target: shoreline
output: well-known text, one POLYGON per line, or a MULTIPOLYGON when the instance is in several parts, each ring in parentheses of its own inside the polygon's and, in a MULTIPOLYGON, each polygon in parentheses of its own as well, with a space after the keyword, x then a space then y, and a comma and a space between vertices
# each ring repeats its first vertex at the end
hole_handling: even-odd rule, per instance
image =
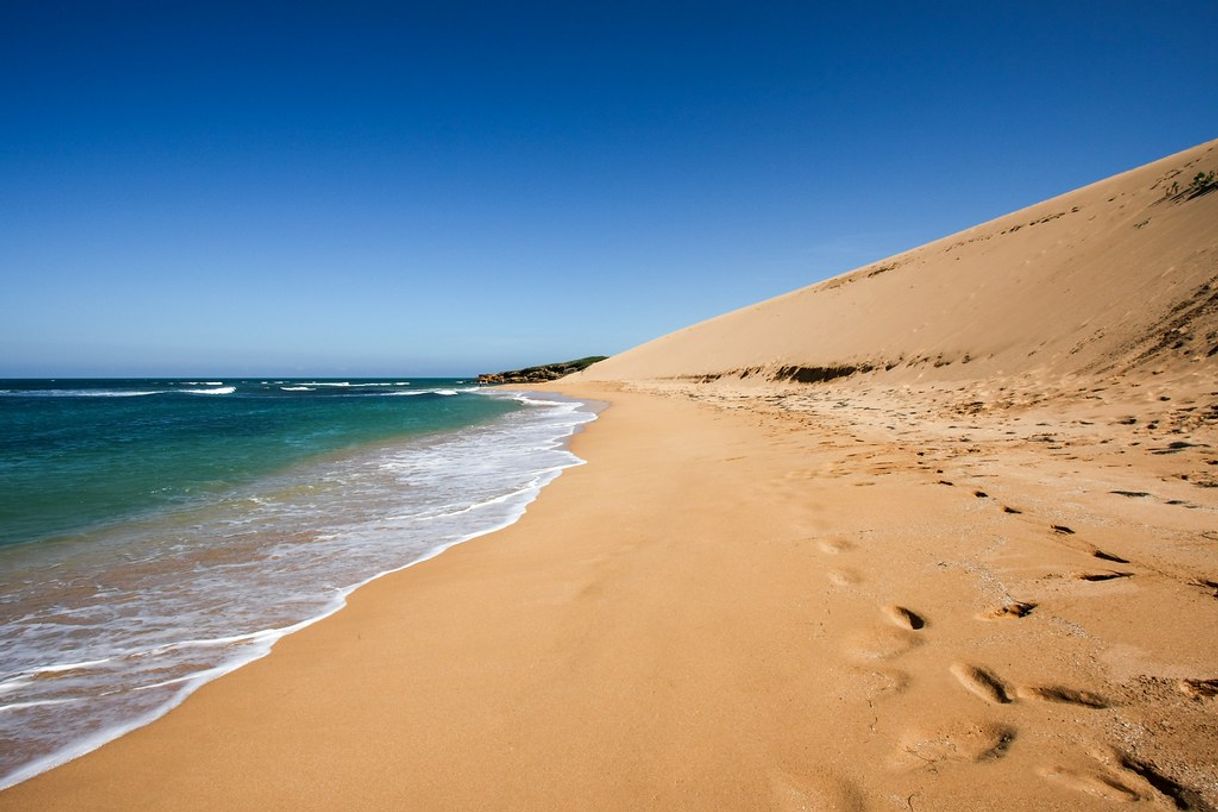
MULTIPOLYGON (((553 448, 567 454, 572 459, 537 471, 534 482, 521 489, 496 496, 487 503, 475 503, 465 510, 473 510, 489 504, 511 500, 519 503, 511 515, 485 528, 439 543, 405 563, 388 567, 340 588, 313 614, 286 625, 234 633, 230 636, 203 641, 211 644, 239 641, 253 645, 250 649, 188 676, 170 680, 180 685, 174 694, 156 707, 89 734, 29 762, 0 778, 1 792, 82 757, 132 732, 155 722, 179 706, 202 687, 268 656, 280 641, 334 615, 347 606, 349 597, 356 591, 377 580, 425 562, 458 545, 499 531, 519 521, 544 488, 568 469, 585 464, 584 460, 570 453, 570 439, 588 422, 594 422, 600 409, 597 404, 558 396, 557 400, 575 405, 575 409, 591 417, 576 424, 565 434, 556 434, 553 448)), ((522 402, 526 409, 539 402, 520 389, 507 388, 495 394, 522 402)), ((56 664, 31 673, 36 675, 62 673, 77 665, 105 663, 108 659, 71 665, 56 664)), ((437 430, 421 435, 426 442, 451 442, 452 430, 437 430)), ((329 457, 345 459, 364 453, 345 449, 341 452, 330 452, 329 457)), ((367 446, 380 454, 386 447, 383 440, 367 446)), ((480 430, 480 424, 457 431, 480 430)), ((316 458, 306 464, 317 467, 316 458)))
POLYGON ((0 808, 269 806, 570 807, 903 808, 907 797, 935 808, 988 808, 996 798, 1044 809, 1105 808, 1115 798, 1164 798, 1131 763, 1213 798, 1213 768, 1197 761, 1214 736, 1206 705, 1175 690, 1174 680, 1210 677, 1217 642, 1209 593, 1189 586, 1208 558, 1193 540, 1215 508, 1210 492, 1157 479, 1175 457, 1136 456, 1129 471, 1109 466, 1122 429, 1098 423, 1094 403, 1055 401, 1049 409, 972 418, 979 428, 961 432, 954 413, 924 398, 916 426, 895 419, 911 402, 826 387, 780 392, 674 385, 643 392, 575 381, 536 388, 611 402, 598 421, 570 439, 572 452, 586 461, 552 483, 518 523, 353 592, 346 610, 283 640, 269 656, 204 686, 170 714, 89 754, 0 793, 0 808), (1068 459, 1033 438, 1069 426, 1068 459), (993 621, 982 616, 1017 601, 1033 606, 1026 614, 993 621), (1154 501, 1111 496, 1116 489, 1155 491, 1154 501), (1172 719, 1173 737, 1153 734, 1161 719, 1172 719), (1165 688, 1138 694, 1136 678, 1165 688), (1127 562, 1097 561, 1093 547, 1127 562), (1086 580, 1103 569, 1130 575, 1086 580), (1171 505, 1186 493, 1193 509, 1171 505))

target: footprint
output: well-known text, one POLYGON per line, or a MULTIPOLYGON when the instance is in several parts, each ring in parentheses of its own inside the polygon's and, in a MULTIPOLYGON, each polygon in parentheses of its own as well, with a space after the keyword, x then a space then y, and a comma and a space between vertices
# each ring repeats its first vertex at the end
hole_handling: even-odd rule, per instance
POLYGON ((1138 761, 1126 754, 1116 751, 1114 755, 1120 768, 1127 775, 1132 774, 1140 778, 1154 790, 1166 798, 1175 809, 1188 810, 1202 810, 1211 808, 1197 792, 1178 783, 1157 770, 1151 764, 1138 761))
POLYGON ((849 542, 844 540, 826 539, 818 542, 819 549, 824 553, 836 555, 853 549, 853 545, 849 542))
POLYGON ((882 610, 887 617, 896 625, 906 629, 917 630, 923 629, 926 625, 925 619, 917 613, 905 607, 897 605, 884 606, 882 610))
POLYGON ((1061 767, 1042 768, 1039 773, 1047 779, 1074 790, 1087 793, 1108 801, 1119 802, 1132 802, 1140 800, 1140 796, 1136 791, 1115 778, 1096 771, 1076 771, 1061 767))
POLYGON ((1128 559, 1123 558, 1114 554, 1106 552, 1102 550, 1095 549, 1092 554, 1094 557, 1111 562, 1116 563, 1126 564, 1130 563, 1128 559))
POLYGON ((909 689, 911 682, 908 673, 899 669, 887 667, 873 661, 865 663, 857 663, 858 667, 851 667, 842 673, 840 698, 847 701, 860 701, 864 703, 884 699, 902 694, 909 689))
POLYGON ((850 781, 823 768, 813 768, 808 775, 798 776, 776 769, 770 778, 771 794, 769 808, 780 810, 791 810, 830 809, 846 812, 862 812, 866 807, 865 800, 859 789, 850 781))
POLYGON ((987 722, 962 722, 928 729, 915 729, 907 731, 899 738, 896 753, 891 762, 895 768, 909 768, 932 767, 942 762, 962 762, 973 763, 999 758, 1005 755, 1016 734, 1013 728, 987 722))
POLYGON ((1003 512, 1009 514, 1013 514, 1017 515, 1022 514, 1022 510, 1009 506, 1003 506, 1003 512))
POLYGON ((1098 582, 1131 577, 1134 573, 1119 571, 1104 571, 1106 572, 1080 573, 1075 576, 1076 579, 1091 582, 1098 582))
POLYGON ((924 638, 908 630, 889 627, 879 627, 874 629, 858 631, 848 636, 846 642, 846 652, 855 659, 865 661, 888 660, 895 658, 924 643, 924 638))
POLYGON ((1054 532, 1065 535, 1071 535, 1076 532, 1067 526, 1054 524, 1056 525, 1051 525, 1051 528, 1054 532))
POLYGON ((983 668, 964 663, 954 663, 949 670, 964 688, 985 701, 994 704, 1006 704, 1013 701, 1005 684, 997 677, 983 668))
POLYGON ((978 498, 988 498, 988 494, 981 490, 974 490, 974 496, 978 498))
POLYGON ((846 569, 834 569, 826 572, 826 576, 830 582, 840 587, 852 586, 861 583, 862 579, 858 573, 852 570, 846 569))
POLYGON ((976 616, 978 619, 990 621, 1014 619, 1026 617, 1037 607, 1037 603, 1017 601, 1013 601, 986 611, 976 616))
POLYGON ((1178 689, 1188 697, 1199 700, 1212 698, 1218 695, 1218 679, 1182 679, 1177 684, 1178 689))
POLYGON ((1105 699, 1094 693, 1057 686, 1022 686, 1017 689, 1018 696, 1022 699, 1028 699, 1075 705, 1098 709, 1106 708, 1110 705, 1105 699))
POLYGON ((1218 581, 1207 578, 1196 578, 1189 582, 1189 585, 1208 590, 1213 590, 1213 597, 1218 598, 1218 581))

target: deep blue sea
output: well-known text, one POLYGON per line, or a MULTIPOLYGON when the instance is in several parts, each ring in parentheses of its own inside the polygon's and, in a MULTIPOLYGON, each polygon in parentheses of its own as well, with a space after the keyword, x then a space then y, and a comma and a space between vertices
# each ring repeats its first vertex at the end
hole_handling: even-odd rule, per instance
POLYGON ((480 389, 463 379, 210 379, 0 380, 0 742, 0 787, 22 780, 158 717, 206 681, 267 653, 276 640, 341 608, 348 593, 368 580, 515 521, 543 486, 579 459, 565 449, 566 438, 595 415, 585 404, 544 396, 480 389))

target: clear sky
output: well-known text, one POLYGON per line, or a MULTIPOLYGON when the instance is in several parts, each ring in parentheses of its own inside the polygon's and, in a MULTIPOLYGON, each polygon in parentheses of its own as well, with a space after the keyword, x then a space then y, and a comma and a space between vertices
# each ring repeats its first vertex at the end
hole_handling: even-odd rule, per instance
POLYGON ((461 374, 616 351, 702 319, 812 282, 1218 136, 1218 2, 724 3, 255 3, 4 0, 0 13, 0 375, 461 374))

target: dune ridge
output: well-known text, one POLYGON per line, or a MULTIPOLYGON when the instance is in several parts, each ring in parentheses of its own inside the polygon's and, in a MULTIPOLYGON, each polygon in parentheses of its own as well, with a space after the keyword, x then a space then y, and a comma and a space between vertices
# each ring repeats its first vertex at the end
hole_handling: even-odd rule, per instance
POLYGON ((1123 371, 1145 363, 1201 364, 1212 357, 1218 345, 1218 199, 1214 184, 1189 193, 1194 176, 1218 171, 1218 141, 1211 141, 807 287, 704 321, 641 345, 594 365, 580 376, 589 381, 731 376, 814 382, 861 373, 878 374, 895 381, 947 380, 1027 373, 1039 376, 1123 371))

